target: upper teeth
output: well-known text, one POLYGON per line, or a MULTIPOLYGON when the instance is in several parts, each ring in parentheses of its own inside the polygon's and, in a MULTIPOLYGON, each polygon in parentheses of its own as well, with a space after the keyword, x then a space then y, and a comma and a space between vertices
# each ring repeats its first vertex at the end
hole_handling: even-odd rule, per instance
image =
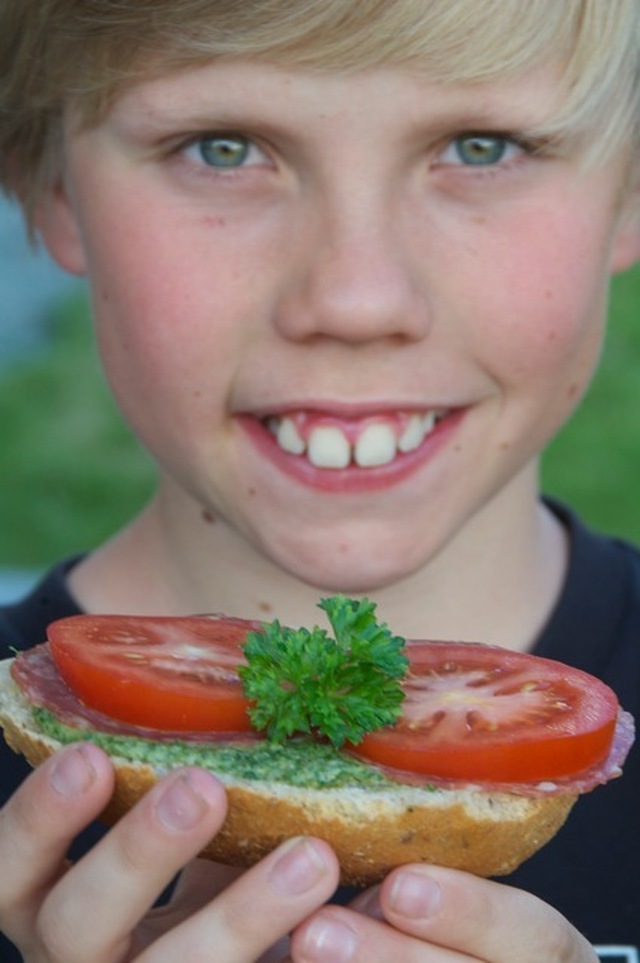
POLYGON ((277 432, 276 436, 279 444, 282 449, 293 454, 304 454, 306 446, 304 441, 301 437, 294 422, 289 418, 283 418, 277 426, 277 432))
POLYGON ((396 454, 397 450, 395 434, 388 425, 374 422, 366 427, 357 439, 354 451, 354 461, 361 467, 373 467, 387 464, 392 461, 396 454))
POLYGON ((433 429, 438 419, 437 413, 433 410, 423 414, 412 414, 402 423, 391 424, 385 421, 368 421, 357 434, 353 443, 339 425, 333 423, 310 426, 305 439, 294 417, 269 418, 268 426, 282 450, 295 455, 305 455, 315 467, 329 469, 343 469, 353 462, 360 467, 374 467, 388 464, 393 461, 398 452, 407 453, 418 448, 425 438, 433 429))

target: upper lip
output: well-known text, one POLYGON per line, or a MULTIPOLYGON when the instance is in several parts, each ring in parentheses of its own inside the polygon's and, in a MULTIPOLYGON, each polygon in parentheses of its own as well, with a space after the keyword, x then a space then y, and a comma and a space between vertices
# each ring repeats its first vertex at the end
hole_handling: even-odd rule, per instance
POLYGON ((250 414, 261 421, 270 417, 284 417, 301 412, 348 420, 356 420, 386 414, 392 415, 399 412, 451 411, 459 406, 438 402, 432 402, 411 400, 388 402, 330 402, 308 401, 290 402, 269 406, 260 407, 243 413, 250 414))

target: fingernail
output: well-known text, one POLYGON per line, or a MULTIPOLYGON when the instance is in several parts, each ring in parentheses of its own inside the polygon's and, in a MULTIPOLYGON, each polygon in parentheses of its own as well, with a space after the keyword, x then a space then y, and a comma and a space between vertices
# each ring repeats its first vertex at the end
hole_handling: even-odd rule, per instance
POLYGON ((206 772, 181 773, 165 790, 156 804, 155 810, 158 820, 167 828, 172 831, 183 832, 194 828, 209 810, 215 799, 214 787, 211 779, 206 772))
POLYGON ((83 746, 78 746, 67 750, 56 758, 50 776, 50 783, 57 793, 67 798, 87 792, 96 777, 96 772, 83 746))
POLYGON ((313 840, 302 838, 296 838, 289 841, 282 849, 280 857, 271 869, 269 876, 270 885, 279 895, 290 896, 298 895, 311 890, 327 872, 327 866, 320 850, 316 846, 313 840))
POLYGON ((397 913, 410 919, 428 918, 437 912, 441 904, 442 894, 439 886, 430 876, 412 871, 402 871, 396 877, 390 895, 391 908, 397 913))
POLYGON ((311 922, 307 930, 303 946, 303 958, 306 963, 348 963, 355 958, 358 944, 358 935, 350 926, 340 920, 319 916, 311 922))

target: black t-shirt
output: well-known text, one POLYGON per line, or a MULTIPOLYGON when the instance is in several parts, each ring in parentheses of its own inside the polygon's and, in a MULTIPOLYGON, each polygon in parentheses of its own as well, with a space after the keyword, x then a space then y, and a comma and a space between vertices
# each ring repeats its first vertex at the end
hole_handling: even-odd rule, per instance
MULTIPOLYGON (((640 744, 636 743, 627 760, 623 777, 580 798, 557 837, 505 881, 534 893, 558 909, 593 943, 601 947, 602 959, 610 963, 639 963, 640 931, 640 744)), ((640 720, 640 551, 627 543, 593 534, 561 506, 552 506, 569 530, 571 545, 570 567, 561 597, 533 652, 579 667, 604 680, 615 690, 623 707, 640 720)), ((44 640, 48 622, 80 611, 66 586, 66 575, 76 559, 57 565, 24 601, 0 610, 0 658, 10 657, 15 649, 27 648, 44 640)), ((28 772, 28 766, 2 743, 0 747, 0 804, 4 802, 28 772)), ((77 841, 74 854, 80 854, 101 832, 94 826, 77 841)), ((9 963, 19 960, 0 938, 0 960, 9 963)))

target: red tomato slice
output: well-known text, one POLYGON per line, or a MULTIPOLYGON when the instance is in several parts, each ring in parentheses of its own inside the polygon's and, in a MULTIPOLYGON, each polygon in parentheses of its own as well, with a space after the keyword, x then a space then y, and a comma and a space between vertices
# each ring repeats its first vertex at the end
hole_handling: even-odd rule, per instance
POLYGON ((407 644, 410 667, 402 720, 394 726, 369 734, 352 751, 357 755, 388 767, 453 780, 511 783, 536 782, 577 774, 601 762, 610 753, 619 703, 607 685, 579 670, 546 659, 487 646, 461 643, 413 643, 407 644))
POLYGON ((114 718, 137 725, 168 731, 246 731, 251 729, 246 700, 236 669, 245 660, 241 648, 248 631, 263 629, 260 622, 226 617, 208 616, 187 617, 95 616, 80 615, 58 620, 49 626, 48 637, 53 657, 64 681, 85 704, 114 718))

